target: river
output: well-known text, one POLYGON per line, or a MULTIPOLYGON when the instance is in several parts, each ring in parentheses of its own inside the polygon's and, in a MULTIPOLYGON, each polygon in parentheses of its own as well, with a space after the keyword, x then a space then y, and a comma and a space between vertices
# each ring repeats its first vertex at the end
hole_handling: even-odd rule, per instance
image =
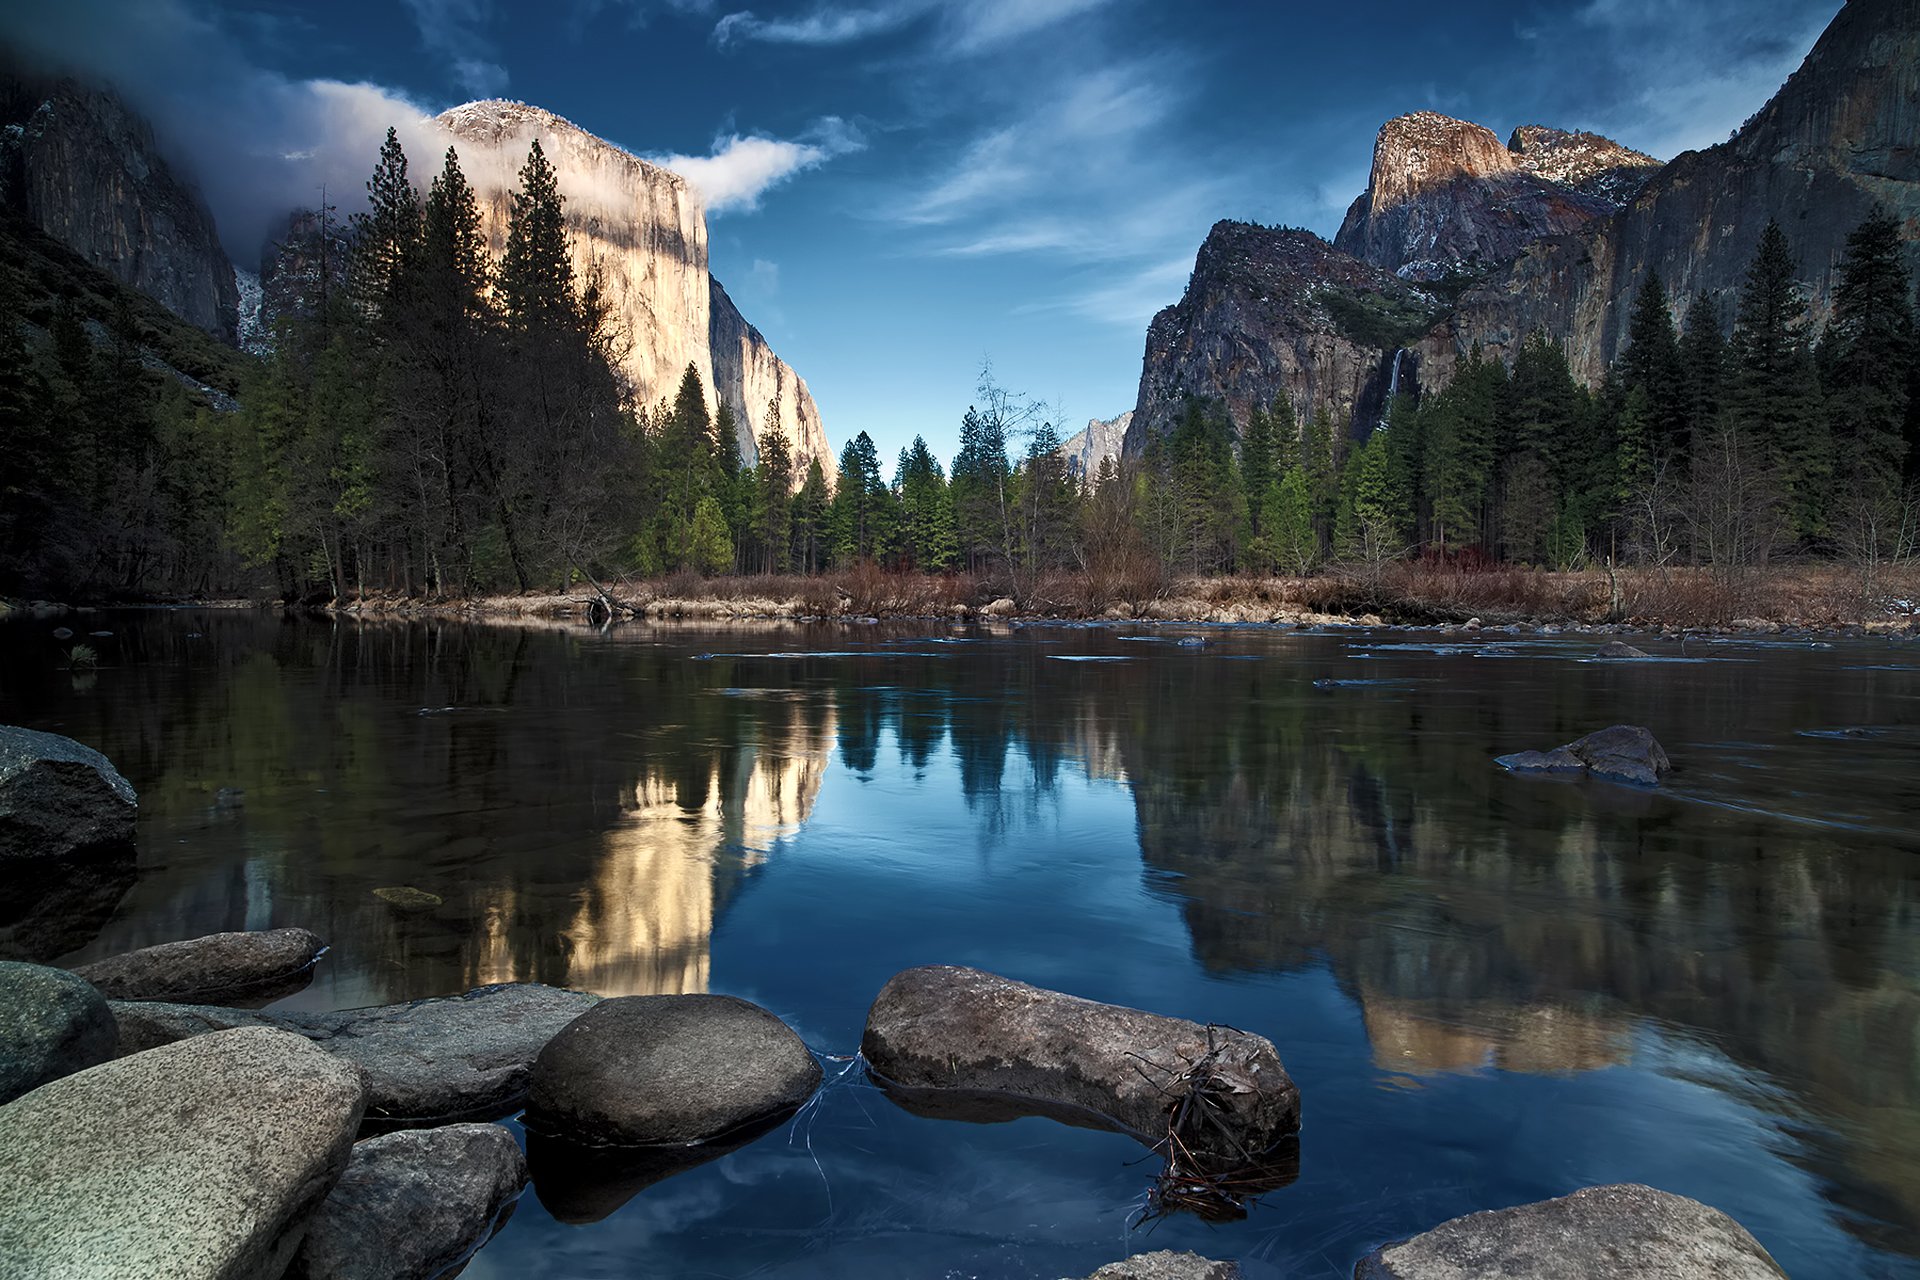
POLYGON ((1704 1200, 1741 1220, 1796 1277, 1920 1275, 1920 644, 1864 638, 1635 639, 1663 661, 1592 662, 1592 637, 1343 629, 788 624, 516 628, 181 610, 89 614, 99 667, 67 672, 49 620, 0 624, 0 720, 67 734, 106 752, 141 793, 139 880, 76 934, 65 964, 213 930, 305 925, 333 947, 292 1007, 350 1008, 526 979, 615 994, 715 991, 747 997, 780 1014, 825 1061, 829 1084, 796 1121, 731 1154, 648 1187, 600 1219, 531 1191, 467 1276, 1074 1276, 1141 1247, 1241 1258, 1250 1277, 1346 1276, 1366 1249, 1458 1215, 1614 1181, 1641 1181, 1704 1200), (868 1003, 895 971, 934 962, 972 965, 1071 993, 1260 1032, 1275 1041, 1303 1095, 1300 1176, 1224 1226, 1180 1216, 1134 1227, 1155 1163, 1129 1139, 1034 1118, 984 1126, 908 1115, 865 1082, 854 1059, 868 1003), (1659 790, 1505 775, 1493 756, 1555 745, 1617 721, 1651 727, 1677 765, 1659 790), (373 892, 400 885, 438 895, 439 907, 402 911, 373 892))

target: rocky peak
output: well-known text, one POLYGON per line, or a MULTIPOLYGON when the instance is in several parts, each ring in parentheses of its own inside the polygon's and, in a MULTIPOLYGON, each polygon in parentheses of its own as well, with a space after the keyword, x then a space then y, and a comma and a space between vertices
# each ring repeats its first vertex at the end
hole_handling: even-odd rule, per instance
POLYGON ((1131 409, 1111 419, 1090 419, 1085 427, 1062 443, 1057 453, 1067 462, 1069 473, 1081 482, 1098 477, 1101 467, 1107 459, 1118 459, 1121 454, 1126 434, 1134 415, 1131 409))
POLYGON ((1429 111, 1418 111, 1394 118, 1383 124, 1376 137, 1368 189, 1372 209, 1377 213, 1461 179, 1485 179, 1512 172, 1519 167, 1513 154, 1485 127, 1429 111))
POLYGON ((1630 202, 1662 164, 1654 157, 1629 149, 1603 136, 1585 131, 1570 131, 1539 125, 1520 125, 1506 144, 1521 169, 1551 182, 1596 198, 1617 209, 1630 202))

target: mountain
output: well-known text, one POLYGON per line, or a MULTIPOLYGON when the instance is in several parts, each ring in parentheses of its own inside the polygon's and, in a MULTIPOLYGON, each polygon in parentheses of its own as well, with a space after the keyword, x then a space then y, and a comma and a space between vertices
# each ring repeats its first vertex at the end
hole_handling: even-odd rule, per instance
POLYGON ((172 171, 159 152, 150 126, 110 90, 9 70, 0 73, 0 198, 12 212, 124 283, 159 302, 180 317, 230 343, 235 340, 238 294, 233 266, 219 244, 212 216, 196 190, 172 171))
POLYGON ((1383 125, 1376 139, 1368 190, 1353 202, 1333 244, 1342 251, 1410 279, 1431 280, 1505 263, 1540 237, 1570 234, 1621 207, 1660 163, 1596 135, 1524 125, 1505 146, 1485 127, 1425 111, 1399 116, 1383 125))
POLYGON ((1085 427, 1062 443, 1057 453, 1067 461, 1070 473, 1077 479, 1084 480, 1097 476, 1101 466, 1107 459, 1119 459, 1127 430, 1133 418, 1133 411, 1129 410, 1109 420, 1090 419, 1085 427))
POLYGON ((630 339, 623 365, 644 404, 672 396, 689 362, 699 371, 711 405, 728 404, 735 414, 742 457, 751 464, 758 456, 754 438, 763 430, 769 399, 780 396, 780 429, 788 442, 800 480, 814 457, 831 476, 835 461, 810 394, 799 376, 775 355, 758 331, 746 322, 708 271, 708 234, 698 193, 680 176, 657 167, 549 112, 517 102, 488 99, 453 108, 436 119, 458 149, 463 169, 473 184, 496 256, 504 249, 510 196, 531 144, 537 138, 555 170, 563 194, 576 272, 582 280, 594 271, 630 339))
POLYGON ((1877 203, 1901 220, 1912 263, 1920 225, 1920 0, 1849 0, 1781 90, 1726 142, 1662 165, 1594 134, 1523 125, 1504 146, 1486 128, 1426 112, 1390 120, 1376 140, 1368 190, 1352 205, 1333 246, 1303 231, 1220 222, 1201 247, 1185 295, 1149 325, 1129 453, 1169 426, 1185 394, 1218 398, 1241 425, 1249 406, 1285 393, 1300 414, 1327 409, 1357 438, 1370 431, 1395 375, 1438 387, 1473 346, 1508 358, 1526 335, 1542 329, 1564 345, 1576 378, 1596 382, 1624 344, 1628 312, 1639 289, 1657 271, 1678 308, 1693 294, 1714 295, 1726 319, 1766 222, 1778 219, 1797 253, 1814 322, 1825 322, 1845 238, 1877 203))

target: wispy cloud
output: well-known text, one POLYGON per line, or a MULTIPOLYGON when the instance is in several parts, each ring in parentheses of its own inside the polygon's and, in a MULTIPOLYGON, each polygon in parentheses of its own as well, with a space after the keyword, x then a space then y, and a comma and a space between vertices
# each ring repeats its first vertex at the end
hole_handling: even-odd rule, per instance
POLYGON ((895 32, 927 19, 937 24, 943 46, 957 52, 974 52, 1038 30, 1105 5, 1111 0, 889 0, 864 7, 824 5, 797 17, 763 18, 750 9, 728 13, 717 22, 712 37, 722 47, 748 42, 810 46, 846 45, 895 32))
POLYGON ((497 96, 505 90, 509 78, 484 30, 494 18, 492 0, 404 0, 428 52, 444 60, 455 82, 462 91, 477 97, 497 96))
POLYGON ((674 154, 647 156, 649 160, 685 177, 700 193, 709 214, 754 210, 765 192, 797 174, 838 156, 861 150, 866 144, 857 129, 837 117, 826 117, 795 140, 733 134, 716 137, 712 152, 705 156, 674 154))

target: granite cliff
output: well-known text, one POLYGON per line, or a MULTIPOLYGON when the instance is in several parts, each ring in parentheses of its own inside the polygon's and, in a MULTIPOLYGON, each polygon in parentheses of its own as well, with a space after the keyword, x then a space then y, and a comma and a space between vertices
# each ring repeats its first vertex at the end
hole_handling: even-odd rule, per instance
POLYGON ((1332 247, 1305 232, 1220 222, 1200 250, 1185 297, 1155 317, 1149 329, 1129 452, 1168 426, 1186 393, 1221 399, 1241 425, 1251 404, 1287 394, 1300 414, 1326 408, 1357 438, 1371 430, 1396 369, 1428 386, 1444 385, 1456 360, 1476 345, 1507 358, 1526 335, 1542 329, 1564 344, 1577 378, 1596 382, 1623 345, 1629 308, 1640 287, 1656 271, 1677 303, 1701 292, 1719 297, 1726 317, 1765 224, 1777 218, 1793 243, 1815 323, 1824 322, 1845 238, 1877 203, 1901 220, 1912 256, 1920 229, 1920 0, 1850 0, 1779 92, 1724 143, 1662 165, 1597 135, 1524 125, 1503 145, 1485 128, 1422 112, 1387 122, 1376 141, 1368 191, 1355 201, 1332 247))
POLYGON ((1109 459, 1117 459, 1121 455, 1126 433, 1134 412, 1130 410, 1109 420, 1090 419, 1085 427, 1062 443, 1057 453, 1067 461, 1071 475, 1083 481, 1097 477, 1102 464, 1109 459))
POLYGON ((0 196, 10 209, 91 263, 157 301, 182 318, 230 343, 235 340, 238 297, 234 270, 219 243, 212 216, 196 190, 171 170, 160 153, 150 126, 112 92, 66 79, 43 79, 24 72, 0 70, 0 196))
POLYGON ((680 176, 657 167, 549 112, 520 103, 488 99, 443 112, 437 123, 449 134, 480 200, 483 221, 496 255, 504 249, 510 193, 535 138, 553 165, 564 196, 576 271, 582 279, 595 269, 628 338, 625 370, 643 404, 672 396, 689 362, 699 371, 710 403, 731 405, 737 420, 741 455, 750 463, 758 457, 754 438, 764 426, 767 403, 778 395, 781 425, 803 480, 808 460, 818 457, 830 475, 834 459, 810 394, 800 377, 775 355, 757 330, 748 325, 708 271, 708 236, 699 194, 680 176))

